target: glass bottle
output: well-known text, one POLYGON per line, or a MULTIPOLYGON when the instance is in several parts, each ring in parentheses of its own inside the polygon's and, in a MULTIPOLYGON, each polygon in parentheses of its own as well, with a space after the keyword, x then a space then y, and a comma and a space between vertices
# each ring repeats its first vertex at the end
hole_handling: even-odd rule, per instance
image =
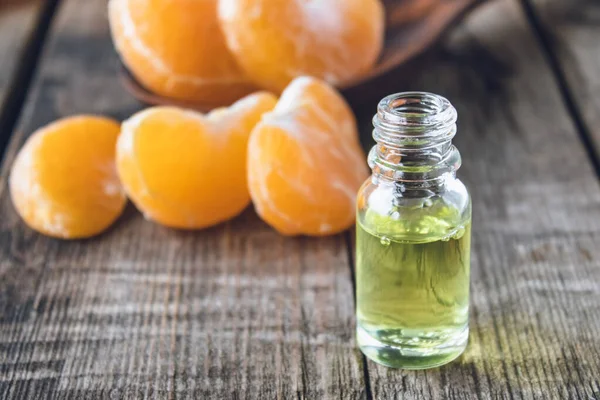
POLYGON ((462 162, 459 152, 451 143, 456 131, 457 112, 448 100, 438 95, 421 92, 408 92, 388 96, 380 102, 374 120, 373 137, 377 143, 370 152, 368 159, 373 174, 359 190, 357 205, 356 275, 357 297, 357 340, 363 353, 375 362, 392 367, 412 369, 430 368, 450 362, 464 351, 468 338, 471 218, 471 199, 466 187, 455 175, 462 162))

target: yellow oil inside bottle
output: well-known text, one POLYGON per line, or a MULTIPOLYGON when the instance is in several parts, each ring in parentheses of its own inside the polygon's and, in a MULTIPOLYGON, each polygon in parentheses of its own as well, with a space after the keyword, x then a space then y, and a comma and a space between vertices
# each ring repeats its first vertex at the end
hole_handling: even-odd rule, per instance
POLYGON ((393 219, 376 215, 359 216, 357 226, 357 257, 356 272, 357 294, 357 339, 362 351, 373 360, 387 366, 414 369, 428 368, 444 364, 459 356, 465 349, 468 337, 468 326, 471 222, 470 215, 466 218, 442 212, 437 215, 413 220, 393 219))

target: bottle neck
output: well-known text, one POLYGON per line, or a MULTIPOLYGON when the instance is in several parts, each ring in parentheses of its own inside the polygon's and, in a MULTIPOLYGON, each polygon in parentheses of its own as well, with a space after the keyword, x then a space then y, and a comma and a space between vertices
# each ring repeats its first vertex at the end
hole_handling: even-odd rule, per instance
POLYGON ((378 111, 373 120, 374 128, 373 137, 377 143, 369 154, 369 162, 374 178, 386 182, 395 183, 407 189, 441 190, 449 179, 454 179, 456 171, 461 165, 460 153, 452 144, 452 140, 456 133, 457 114, 455 108, 443 97, 425 92, 406 92, 385 97, 379 104, 378 111))

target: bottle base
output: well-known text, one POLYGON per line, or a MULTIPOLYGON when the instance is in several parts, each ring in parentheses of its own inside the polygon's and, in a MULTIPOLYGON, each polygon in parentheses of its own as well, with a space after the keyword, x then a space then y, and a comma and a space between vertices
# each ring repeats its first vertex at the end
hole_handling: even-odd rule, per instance
POLYGON ((420 343, 419 339, 397 337, 393 344, 385 343, 372 336, 363 328, 359 325, 357 328, 357 339, 360 349, 365 356, 371 360, 386 367, 406 369, 414 370, 438 367, 451 362, 462 354, 466 348, 468 340, 468 326, 449 337, 445 337, 444 340, 430 340, 420 343))

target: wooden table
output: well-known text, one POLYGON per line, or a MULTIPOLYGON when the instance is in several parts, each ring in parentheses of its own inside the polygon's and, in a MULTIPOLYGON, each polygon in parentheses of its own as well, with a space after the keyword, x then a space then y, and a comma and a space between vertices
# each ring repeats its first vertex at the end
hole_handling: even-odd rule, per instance
MULTIPOLYGON (((397 399, 600 399, 600 38, 600 3, 596 0, 496 0, 480 9, 454 30, 439 48, 427 54, 417 71, 389 80, 387 92, 417 89, 445 94, 459 108, 459 134, 455 140, 465 160, 459 176, 471 187, 474 203, 471 335, 468 350, 458 361, 438 369, 416 372, 386 369, 366 360, 357 349, 354 337, 353 263, 352 232, 323 239, 281 237, 259 220, 252 209, 227 224, 199 232, 178 232, 146 222, 131 206, 114 228, 94 240, 66 242, 46 238, 25 227, 14 212, 7 188, 7 174, 18 149, 33 130, 57 118, 78 113, 97 113, 123 119, 143 107, 126 94, 116 77, 118 62, 110 40, 106 17, 106 0, 35 0, 0 11, 0 143, 6 146, 0 178, 0 399, 131 399, 135 398, 204 399, 320 399, 324 398, 397 399)), ((358 110, 365 147, 370 145, 369 119, 377 104, 373 101, 358 110)))

